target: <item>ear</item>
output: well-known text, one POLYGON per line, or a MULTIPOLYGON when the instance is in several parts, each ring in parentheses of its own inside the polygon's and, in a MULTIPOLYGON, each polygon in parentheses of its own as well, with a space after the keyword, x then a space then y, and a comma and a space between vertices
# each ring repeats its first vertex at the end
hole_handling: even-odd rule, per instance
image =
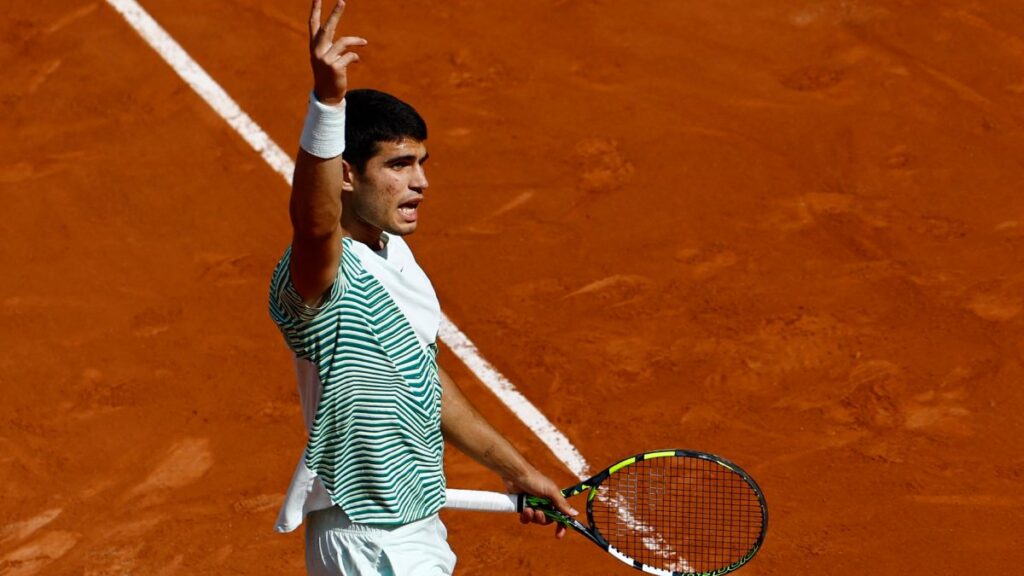
POLYGON ((343 174, 342 191, 349 192, 355 191, 354 190, 355 169, 346 161, 342 159, 342 172, 343 174))

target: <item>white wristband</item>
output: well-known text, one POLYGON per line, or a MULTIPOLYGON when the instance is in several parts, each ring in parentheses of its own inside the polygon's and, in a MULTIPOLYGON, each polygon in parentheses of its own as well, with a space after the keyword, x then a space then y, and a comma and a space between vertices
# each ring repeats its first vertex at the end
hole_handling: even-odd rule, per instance
POLYGON ((311 91, 307 113, 300 141, 301 148, 313 156, 326 159, 333 158, 341 155, 345 148, 345 115, 346 103, 344 99, 338 106, 329 106, 318 101, 315 95, 311 91))

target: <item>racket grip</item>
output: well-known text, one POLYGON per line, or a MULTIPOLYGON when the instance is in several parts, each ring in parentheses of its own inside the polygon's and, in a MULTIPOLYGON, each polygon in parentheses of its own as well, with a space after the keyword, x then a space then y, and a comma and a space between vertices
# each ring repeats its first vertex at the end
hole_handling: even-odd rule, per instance
POLYGON ((451 509, 496 512, 520 512, 523 508, 524 494, 509 494, 485 491, 453 489, 447 489, 445 509, 451 509))

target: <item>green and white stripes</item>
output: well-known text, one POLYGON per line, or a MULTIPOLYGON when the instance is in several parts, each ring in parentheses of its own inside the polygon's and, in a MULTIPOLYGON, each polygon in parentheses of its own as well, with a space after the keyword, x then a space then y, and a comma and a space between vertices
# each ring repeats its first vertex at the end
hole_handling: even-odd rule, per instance
POLYGON ((288 272, 290 249, 280 261, 271 282, 270 313, 294 353, 316 364, 323 390, 306 450, 306 465, 318 475, 335 503, 339 504, 355 522, 393 524, 417 520, 436 512, 444 503, 443 440, 440 430, 441 385, 438 378, 435 343, 423 348, 409 322, 382 284, 364 268, 349 239, 345 238, 340 278, 319 308, 306 308, 292 287, 288 272))

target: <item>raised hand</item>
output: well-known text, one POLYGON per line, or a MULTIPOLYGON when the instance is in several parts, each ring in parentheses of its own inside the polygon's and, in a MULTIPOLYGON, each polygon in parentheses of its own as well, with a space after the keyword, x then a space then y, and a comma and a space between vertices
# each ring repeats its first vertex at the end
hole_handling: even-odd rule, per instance
POLYGON ((321 103, 329 105, 337 105, 343 100, 347 89, 347 68, 350 64, 359 60, 358 54, 348 50, 354 46, 362 46, 367 44, 366 40, 360 37, 344 36, 335 41, 334 36, 345 7, 345 0, 339 0, 325 23, 321 27, 321 0, 313 0, 309 22, 310 56, 314 79, 314 94, 321 103))

